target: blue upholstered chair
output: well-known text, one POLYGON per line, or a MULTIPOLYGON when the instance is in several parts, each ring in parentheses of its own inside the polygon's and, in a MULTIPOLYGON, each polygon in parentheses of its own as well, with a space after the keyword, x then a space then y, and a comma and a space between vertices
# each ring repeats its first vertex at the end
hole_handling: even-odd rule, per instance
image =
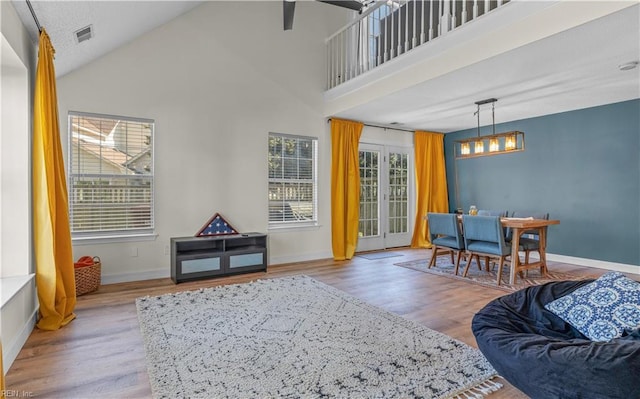
MULTIPOLYGON (((489 210, 479 209, 477 215, 480 216, 490 216, 507 217, 508 215, 508 211, 494 210, 489 210)), ((506 239, 507 232, 507 228, 503 228, 503 231, 506 239)))
POLYGON ((498 258, 497 284, 500 285, 503 265, 511 250, 505 241, 504 233, 499 216, 477 216, 463 215, 464 242, 467 252, 471 255, 464 270, 463 276, 466 277, 472 260, 475 257, 479 266, 480 262, 480 256, 485 257, 485 261, 486 269, 489 270, 489 258, 498 258))
MULTIPOLYGON (((521 237, 520 240, 519 250, 525 252, 525 264, 529 263, 529 255, 531 251, 539 251, 539 230, 527 230, 522 234, 530 236, 528 237, 521 237)), ((525 218, 530 217, 537 219, 542 219, 549 220, 549 213, 515 211, 509 216, 512 217, 525 218)), ((507 229, 506 239, 510 243, 512 238, 512 233, 511 229, 507 229)))
POLYGON ((451 253, 452 264, 454 251, 457 255, 455 263, 455 273, 457 276, 462 251, 465 249, 464 242, 456 214, 436 213, 427 213, 430 238, 432 245, 432 256, 428 267, 430 268, 435 265, 436 258, 439 250, 445 250, 451 253))
POLYGON ((477 215, 480 216, 494 216, 505 217, 508 215, 508 211, 493 210, 489 210, 479 209, 477 215))

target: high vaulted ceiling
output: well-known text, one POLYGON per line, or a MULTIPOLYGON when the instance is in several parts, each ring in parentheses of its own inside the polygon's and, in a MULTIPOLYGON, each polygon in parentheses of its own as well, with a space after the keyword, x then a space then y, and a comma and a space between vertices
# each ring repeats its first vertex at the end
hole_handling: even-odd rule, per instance
MULTIPOLYGON (((55 60, 56 75, 60 77, 135 39, 139 36, 200 5, 204 1, 99 1, 95 0, 75 1, 52 0, 44 1, 32 0, 31 4, 41 26, 45 28, 56 51, 55 60), (95 36, 89 41, 77 43, 73 33, 91 24, 95 36)), ((27 28, 34 42, 37 42, 38 30, 26 2, 22 0, 12 0, 16 10, 23 23, 27 28)))
MULTIPOLYGON (((445 72, 406 83, 407 79, 398 80, 379 78, 380 74, 407 73, 409 66, 399 57, 379 72, 369 73, 325 93, 326 116, 337 116, 385 126, 448 132, 475 127, 474 102, 488 98, 498 98, 495 115, 497 123, 640 98, 640 68, 624 71, 618 69, 619 64, 640 60, 640 3, 635 0, 616 2, 623 5, 618 11, 553 34, 472 62, 465 62, 465 52, 443 64, 448 68, 445 72)), ((60 77, 105 54, 199 5, 203 1, 37 1, 31 2, 41 25, 46 28, 56 49, 56 73, 60 77), (88 26, 93 25, 94 39, 77 44, 73 32, 88 26)), ((35 42, 37 38, 37 28, 24 0, 11 0, 35 42)), ((454 34, 424 45, 451 52, 447 40, 454 41, 454 34)), ((581 7, 580 3, 592 5, 598 1, 554 1, 544 2, 552 5, 581 7)), ((442 62, 426 48, 424 58, 416 62, 442 62)), ((483 110, 481 125, 489 124, 491 113, 483 110)), ((554 21, 541 19, 535 29, 541 29, 554 21)), ((297 8, 296 13, 313 12, 315 6, 297 8)), ((293 34, 305 27, 295 27, 293 34)))

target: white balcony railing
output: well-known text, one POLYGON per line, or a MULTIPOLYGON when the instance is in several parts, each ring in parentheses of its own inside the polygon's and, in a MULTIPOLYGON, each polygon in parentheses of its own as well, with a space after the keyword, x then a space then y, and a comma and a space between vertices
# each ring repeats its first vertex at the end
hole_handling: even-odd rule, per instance
POLYGON ((379 1, 370 6, 355 20, 328 38, 326 44, 328 55, 328 80, 327 89, 333 88, 444 34, 449 31, 459 28, 477 17, 484 15, 508 2, 508 0, 400 0, 398 1, 379 1))

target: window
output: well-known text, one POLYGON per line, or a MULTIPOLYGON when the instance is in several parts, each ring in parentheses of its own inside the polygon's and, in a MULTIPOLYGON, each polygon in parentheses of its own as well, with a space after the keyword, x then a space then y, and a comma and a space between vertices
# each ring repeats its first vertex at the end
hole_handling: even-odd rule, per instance
POLYGON ((268 198, 269 202, 269 226, 274 227, 309 225, 317 225, 317 138, 270 133, 268 150, 269 178, 268 198))
POLYGON ((154 223, 154 206, 153 143, 154 121, 150 120, 124 117, 70 112, 68 125, 69 143, 69 199, 71 230, 74 238, 144 235, 153 233, 154 223))

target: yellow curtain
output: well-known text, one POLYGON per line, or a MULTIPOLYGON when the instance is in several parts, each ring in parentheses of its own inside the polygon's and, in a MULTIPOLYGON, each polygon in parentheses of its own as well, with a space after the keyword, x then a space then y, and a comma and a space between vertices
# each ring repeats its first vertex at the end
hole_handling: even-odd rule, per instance
POLYGON ((36 266, 36 282, 40 308, 40 319, 37 324, 38 328, 46 330, 56 330, 65 325, 75 318, 73 311, 76 303, 74 269, 68 211, 68 199, 64 165, 59 133, 56 86, 53 58, 55 51, 44 28, 40 35, 34 101, 33 146, 33 199, 34 247, 36 266))
POLYGON ((417 195, 415 226, 411 244, 411 248, 430 248, 431 244, 428 235, 428 226, 425 217, 429 212, 447 213, 449 208, 448 201, 445 161, 444 154, 444 134, 420 131, 415 131, 414 136, 415 159, 417 195))
POLYGON ((359 158, 358 144, 363 128, 362 123, 332 118, 331 123, 332 148, 331 201, 332 231, 332 241, 333 255, 335 260, 351 259, 354 255, 358 239, 359 207, 360 193, 359 158))

